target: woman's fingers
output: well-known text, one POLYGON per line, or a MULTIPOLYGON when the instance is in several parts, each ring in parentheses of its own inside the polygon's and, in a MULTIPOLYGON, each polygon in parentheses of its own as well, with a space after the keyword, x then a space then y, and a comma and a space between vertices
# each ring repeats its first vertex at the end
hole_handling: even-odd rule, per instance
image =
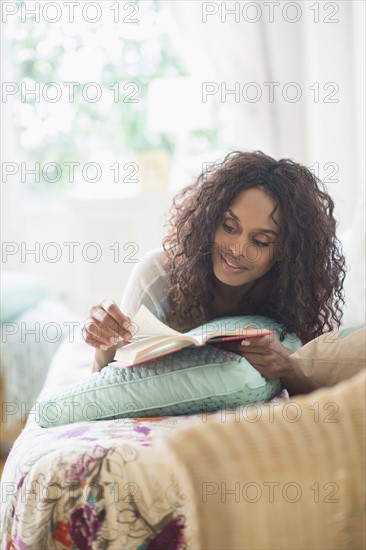
POLYGON ((86 342, 94 347, 105 349, 114 345, 116 345, 117 341, 112 340, 108 332, 103 329, 102 325, 92 318, 89 318, 85 323, 83 333, 84 338, 86 342))
POLYGON ((83 333, 85 341, 94 347, 106 350, 109 348, 117 345, 120 336, 126 341, 132 338, 133 326, 129 317, 125 316, 113 300, 106 299, 99 304, 91 308, 90 313, 91 317, 86 321, 83 333))
POLYGON ((262 336, 258 336, 245 339, 241 341, 241 345, 247 347, 251 349, 255 347, 259 350, 260 349, 265 350, 265 349, 270 347, 272 343, 274 343, 276 338, 274 334, 275 333, 273 333, 262 336))
POLYGON ((292 351, 284 346, 277 338, 271 334, 269 335, 248 339, 221 343, 221 347, 238 354, 243 357, 264 376, 268 378, 279 378, 288 375, 292 368, 288 358, 292 351))
POLYGON ((117 333, 121 336, 123 336, 123 333, 131 329, 129 326, 131 322, 130 318, 124 315, 117 305, 113 300, 103 300, 101 305, 107 315, 107 321, 112 318, 120 329, 121 326, 122 331, 117 333))
POLYGON ((81 332, 84 340, 86 343, 96 348, 99 348, 101 342, 100 341, 98 336, 92 333, 96 331, 92 325, 96 323, 95 322, 92 318, 88 318, 85 322, 81 332))
POLYGON ((111 300, 104 300, 99 307, 92 308, 92 317, 102 325, 103 329, 110 333, 110 337, 118 338, 119 335, 123 338, 130 338, 131 336, 132 325, 129 317, 125 316, 119 308, 116 303, 111 300))

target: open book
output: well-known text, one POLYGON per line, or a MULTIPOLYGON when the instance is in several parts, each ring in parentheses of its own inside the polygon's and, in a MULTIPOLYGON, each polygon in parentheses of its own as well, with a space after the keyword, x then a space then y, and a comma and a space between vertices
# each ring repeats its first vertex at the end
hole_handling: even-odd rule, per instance
POLYGON ((215 319, 185 333, 181 333, 167 326, 154 315, 142 304, 132 321, 135 331, 130 341, 117 349, 115 359, 110 365, 117 367, 133 366, 158 357, 176 352, 186 347, 193 346, 203 346, 207 344, 229 340, 252 338, 273 333, 269 330, 258 328, 245 328, 238 323, 234 328, 227 326, 228 318, 215 319))

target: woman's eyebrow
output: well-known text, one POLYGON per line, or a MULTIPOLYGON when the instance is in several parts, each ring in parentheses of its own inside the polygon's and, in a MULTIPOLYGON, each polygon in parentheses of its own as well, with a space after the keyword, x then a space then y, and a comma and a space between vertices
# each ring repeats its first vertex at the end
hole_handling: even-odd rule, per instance
POLYGON ((276 232, 272 230, 262 228, 258 228, 256 231, 258 232, 272 234, 276 236, 277 236, 277 232, 276 232))
POLYGON ((236 219, 240 224, 240 221, 237 215, 235 215, 233 211, 230 209, 228 209, 227 212, 229 212, 234 219, 236 219))
MULTIPOLYGON (((261 228, 258 228, 256 231, 264 233, 272 234, 276 236, 277 236, 277 232, 276 232, 273 230, 261 228)), ((240 223, 240 220, 236 214, 230 209, 228 209, 227 212, 231 214, 230 215, 240 223)))

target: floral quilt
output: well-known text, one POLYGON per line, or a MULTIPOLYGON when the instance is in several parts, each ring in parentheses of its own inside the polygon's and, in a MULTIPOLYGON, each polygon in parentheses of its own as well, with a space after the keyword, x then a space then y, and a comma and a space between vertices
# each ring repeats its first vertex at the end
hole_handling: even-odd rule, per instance
MULTIPOLYGON (((26 427, 15 443, 5 465, 1 484, 2 500, 0 549, 5 550, 77 549, 88 550, 179 550, 192 547, 190 541, 194 539, 195 527, 195 511, 188 484, 184 483, 184 472, 167 455, 162 444, 167 435, 195 423, 203 425, 216 415, 193 415, 189 416, 81 422, 65 426, 43 429, 36 424, 36 407, 29 417, 26 427)), ((40 400, 45 398, 55 390, 81 379, 91 371, 92 355, 83 342, 63 344, 53 360, 40 400)))

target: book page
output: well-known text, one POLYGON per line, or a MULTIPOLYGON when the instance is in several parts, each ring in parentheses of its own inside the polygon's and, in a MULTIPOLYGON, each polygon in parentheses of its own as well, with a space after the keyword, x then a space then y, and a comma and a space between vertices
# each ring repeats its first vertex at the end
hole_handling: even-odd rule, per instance
POLYGON ((150 336, 171 336, 176 335, 181 336, 181 333, 171 328, 166 325, 161 321, 155 317, 145 305, 141 305, 134 318, 131 320, 135 327, 133 337, 131 341, 138 340, 143 337, 150 336))
POLYGON ((201 343, 219 341, 223 341, 226 337, 230 337, 230 339, 250 338, 257 337, 269 334, 272 334, 272 331, 264 328, 249 327, 236 323, 234 328, 230 327, 231 319, 229 323, 229 327, 226 326, 227 320, 224 318, 210 321, 199 327, 192 329, 185 334, 191 336, 201 343))
POLYGON ((150 337, 143 339, 140 341, 132 342, 116 350, 115 359, 119 361, 124 362, 128 364, 134 361, 135 357, 138 353, 146 348, 152 347, 155 348, 154 344, 160 343, 161 341, 160 337, 150 337))
POLYGON ((182 335, 178 336, 172 335, 174 336, 155 336, 142 339, 137 342, 132 342, 121 348, 117 349, 115 356, 115 360, 126 365, 131 365, 142 360, 146 360, 149 358, 154 358, 175 351, 177 351, 185 347, 195 345, 195 341, 188 337, 182 335))

